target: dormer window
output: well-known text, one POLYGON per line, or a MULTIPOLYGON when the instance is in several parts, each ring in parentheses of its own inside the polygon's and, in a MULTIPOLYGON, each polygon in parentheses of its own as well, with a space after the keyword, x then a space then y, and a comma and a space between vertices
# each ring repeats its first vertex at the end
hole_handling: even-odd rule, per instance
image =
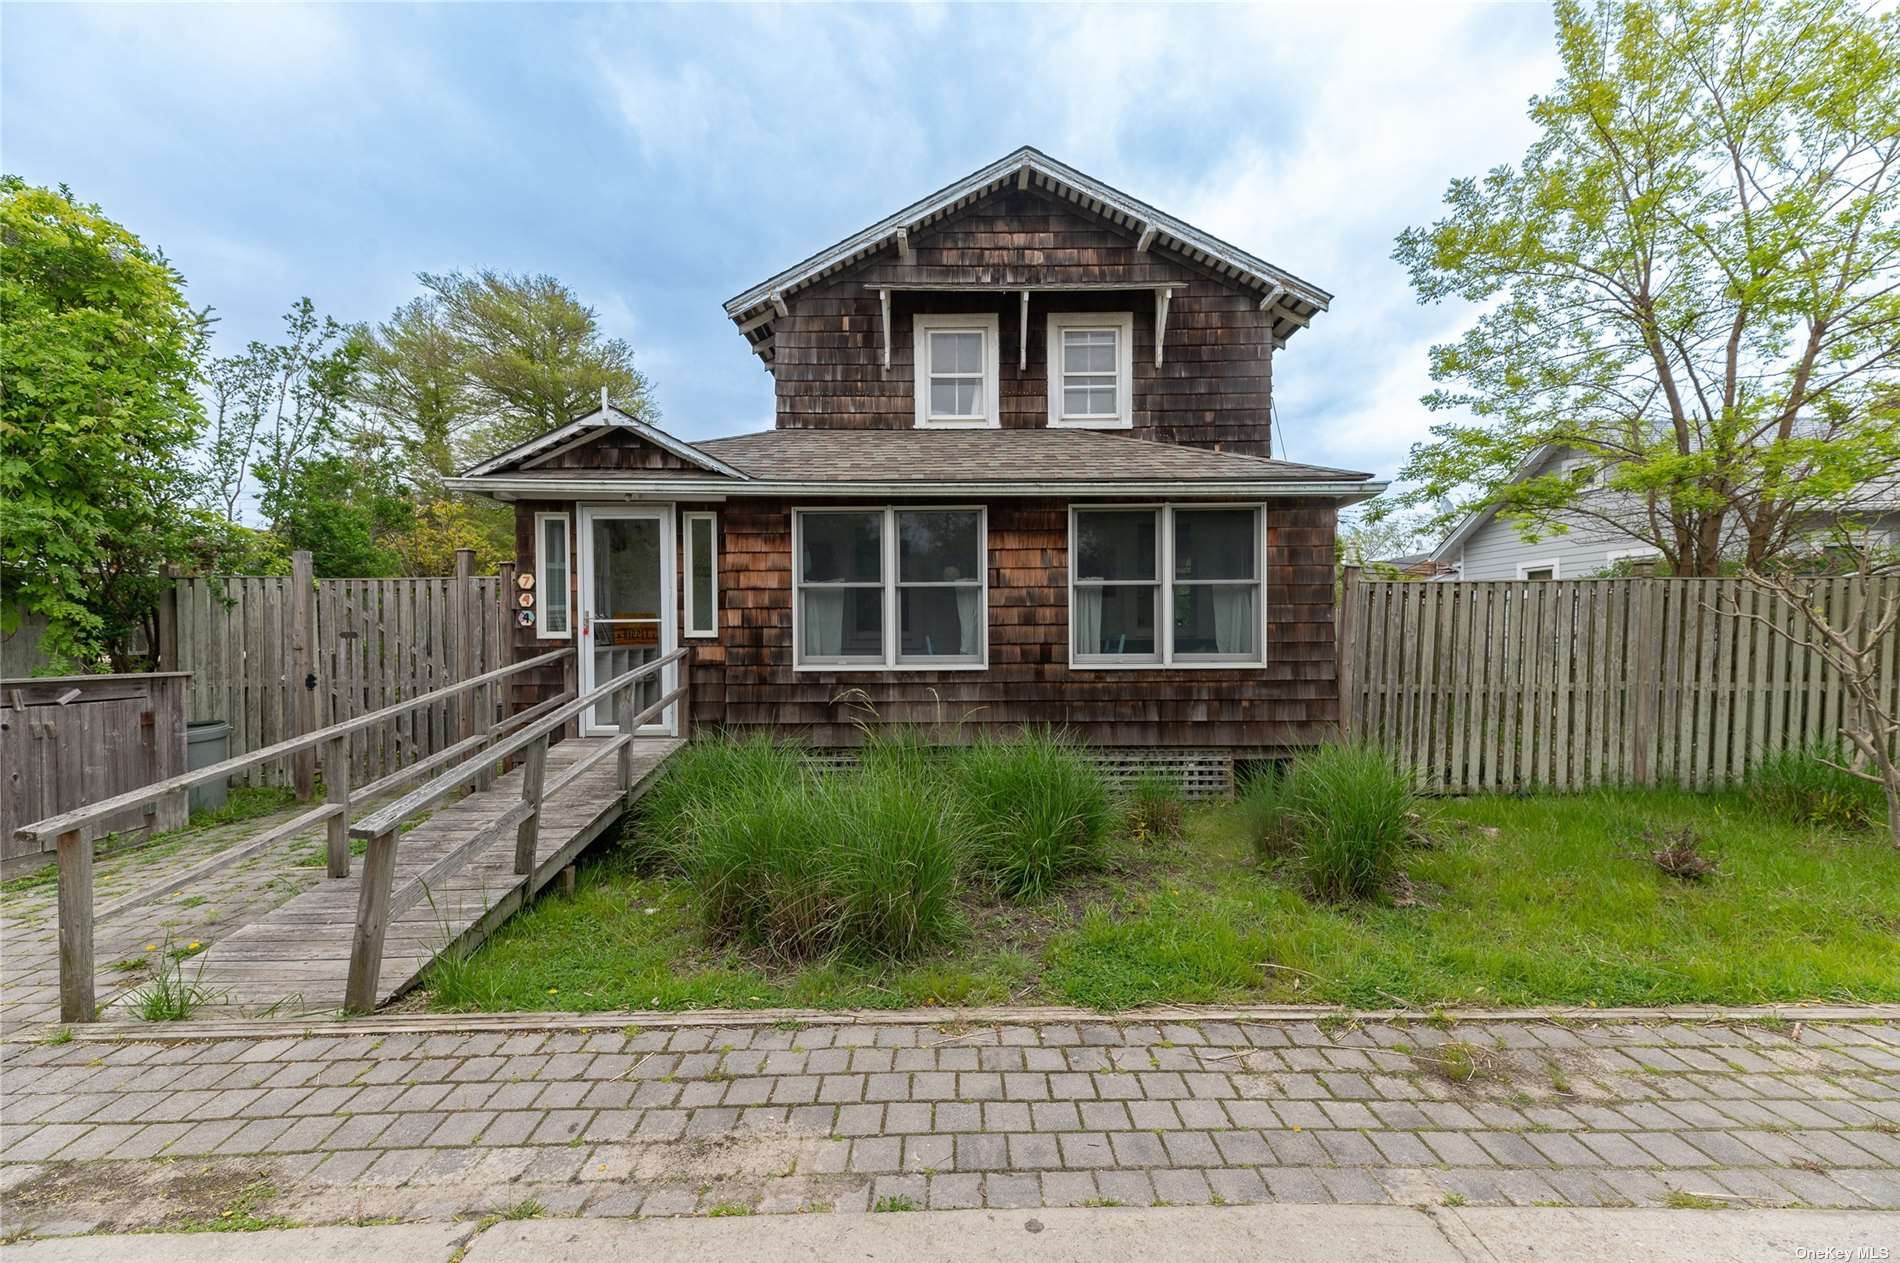
POLYGON ((998 316, 992 315, 919 315, 915 317, 916 423, 919 428, 971 428, 1000 426, 998 375, 998 316))
POLYGON ((1052 313, 1048 318, 1049 409, 1048 422, 1051 426, 1085 428, 1128 428, 1132 426, 1132 313, 1052 313))

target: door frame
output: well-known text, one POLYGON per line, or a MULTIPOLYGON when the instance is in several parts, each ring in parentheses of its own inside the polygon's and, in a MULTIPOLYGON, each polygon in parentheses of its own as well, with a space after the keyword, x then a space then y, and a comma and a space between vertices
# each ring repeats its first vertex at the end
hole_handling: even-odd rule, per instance
MULTIPOLYGON (((643 519, 658 521, 660 530, 660 657, 673 652, 678 642, 676 514, 672 503, 623 504, 580 504, 576 506, 576 558, 580 604, 577 632, 579 690, 584 694, 604 682, 595 679, 593 566, 594 526, 598 520, 643 519)), ((639 735, 677 736, 678 702, 665 708, 658 721, 644 724, 637 730, 639 735)), ((581 736, 609 736, 618 731, 611 722, 602 722, 601 707, 596 704, 580 717, 581 736)), ((676 688, 678 664, 669 664, 660 671, 659 691, 663 695, 676 688)))

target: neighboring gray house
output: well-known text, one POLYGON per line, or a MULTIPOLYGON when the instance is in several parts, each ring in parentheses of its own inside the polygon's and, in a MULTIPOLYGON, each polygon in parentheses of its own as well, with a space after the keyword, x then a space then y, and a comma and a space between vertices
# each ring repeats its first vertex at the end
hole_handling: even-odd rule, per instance
MULTIPOLYGON (((1514 523, 1500 519, 1495 508, 1486 508, 1465 519, 1429 556, 1440 580, 1578 579, 1603 574, 1623 563, 1639 568, 1663 559, 1658 548, 1596 516, 1576 516, 1567 531, 1547 533, 1535 542, 1525 540, 1514 523)), ((1900 547, 1900 486, 1872 487, 1849 511, 1867 520, 1882 546, 1900 547)), ((1547 448, 1534 455, 1514 476, 1514 482, 1575 469, 1598 470, 1600 461, 1565 448, 1547 448)), ((1583 497, 1619 497, 1608 486, 1585 489, 1583 497)), ((1628 501, 1632 515, 1640 510, 1633 497, 1628 501)))

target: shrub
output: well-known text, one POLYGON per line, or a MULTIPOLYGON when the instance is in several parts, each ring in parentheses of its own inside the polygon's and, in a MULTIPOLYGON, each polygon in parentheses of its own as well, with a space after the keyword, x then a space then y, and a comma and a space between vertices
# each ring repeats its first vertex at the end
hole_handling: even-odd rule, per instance
POLYGON ((1059 879, 1098 864, 1111 818, 1110 798, 1101 774, 1068 739, 1045 728, 1027 730, 1009 742, 985 737, 963 750, 954 763, 953 783, 964 807, 976 870, 1006 896, 1023 899, 1040 897, 1059 879))
POLYGON ((1412 833, 1417 807, 1408 778, 1381 753, 1366 747, 1325 745, 1297 759, 1283 772, 1260 771, 1241 788, 1240 809, 1256 851, 1264 860, 1295 853, 1311 890, 1325 899, 1353 899, 1371 897, 1393 877, 1400 856, 1412 833))
POLYGON ((1186 798, 1178 779, 1158 770, 1151 769, 1143 772, 1126 793, 1126 815, 1130 832, 1139 841, 1177 842, 1182 837, 1186 804, 1186 798))
POLYGON ((1744 787, 1753 801, 1776 816, 1802 823, 1836 829, 1862 829, 1886 814, 1881 788, 1834 765, 1843 761, 1842 751, 1834 744, 1819 742, 1769 752, 1747 775, 1744 787))

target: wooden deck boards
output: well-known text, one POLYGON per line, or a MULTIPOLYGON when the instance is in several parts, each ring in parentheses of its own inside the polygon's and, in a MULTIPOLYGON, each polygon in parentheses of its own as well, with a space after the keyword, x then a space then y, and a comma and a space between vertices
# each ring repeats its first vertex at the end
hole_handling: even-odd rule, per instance
MULTIPOLYGON (((377 1004, 385 1003, 412 985, 439 953, 452 945, 476 945, 602 834, 650 784, 664 759, 683 744, 676 739, 652 738, 634 744, 633 789, 623 798, 617 787, 617 759, 607 758, 546 802, 541 820, 535 873, 525 879, 513 873, 514 829, 500 830, 460 868, 440 880, 424 899, 390 923, 379 981, 377 1004)), ((226 1012, 329 1013, 341 1009, 364 862, 354 855, 350 877, 328 880, 223 938, 184 967, 212 996, 212 1007, 226 1012)), ((394 886, 398 890, 481 829, 488 828, 520 800, 522 772, 518 767, 496 781, 494 788, 442 806, 400 837, 394 886)), ((550 780, 602 742, 594 739, 568 739, 549 748, 547 773, 550 780)))

